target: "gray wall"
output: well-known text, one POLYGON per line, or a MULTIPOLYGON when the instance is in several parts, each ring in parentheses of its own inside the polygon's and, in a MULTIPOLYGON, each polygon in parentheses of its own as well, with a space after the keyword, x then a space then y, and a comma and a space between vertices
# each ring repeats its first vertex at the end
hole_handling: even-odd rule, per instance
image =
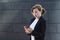
POLYGON ((46 25, 47 23, 46 32, 45 40, 60 40, 60 17, 59 19, 60 15, 60 0, 0 0, 0 40, 29 40, 30 39, 28 35, 25 34, 23 27, 25 24, 28 25, 29 25, 30 20, 33 16, 31 14, 31 7, 37 3, 40 3, 47 11, 47 12, 44 17, 45 17, 45 18, 47 22, 46 25))

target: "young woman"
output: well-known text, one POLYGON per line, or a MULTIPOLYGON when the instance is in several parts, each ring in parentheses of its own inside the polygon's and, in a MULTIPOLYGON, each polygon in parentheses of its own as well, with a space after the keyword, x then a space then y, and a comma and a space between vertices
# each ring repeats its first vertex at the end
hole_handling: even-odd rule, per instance
POLYGON ((34 18, 32 18, 31 23, 28 29, 25 25, 24 28, 27 35, 28 33, 31 37, 31 39, 29 40, 44 40, 45 33, 46 27, 46 22, 42 16, 44 15, 46 11, 45 10, 40 4, 37 4, 33 6, 31 12, 32 10, 32 16, 33 14, 34 18))

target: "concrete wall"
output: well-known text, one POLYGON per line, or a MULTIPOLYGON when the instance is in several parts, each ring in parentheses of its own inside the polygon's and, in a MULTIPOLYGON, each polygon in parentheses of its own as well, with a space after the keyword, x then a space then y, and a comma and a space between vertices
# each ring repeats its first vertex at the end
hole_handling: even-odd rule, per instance
POLYGON ((30 20, 33 16, 31 14, 31 7, 37 3, 41 4, 45 9, 46 7, 47 12, 44 17, 45 17, 45 18, 47 22, 46 25, 47 23, 46 33, 45 40, 60 40, 60 0, 0 0, 0 40, 29 40, 30 39, 28 35, 26 35, 23 28, 24 24, 29 25, 30 20))

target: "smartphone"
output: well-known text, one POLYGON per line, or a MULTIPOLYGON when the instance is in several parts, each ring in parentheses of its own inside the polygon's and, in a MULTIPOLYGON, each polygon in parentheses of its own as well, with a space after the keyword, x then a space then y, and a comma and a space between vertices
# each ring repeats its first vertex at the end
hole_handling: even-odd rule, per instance
POLYGON ((24 25, 24 29, 28 29, 28 26, 26 25, 24 25))

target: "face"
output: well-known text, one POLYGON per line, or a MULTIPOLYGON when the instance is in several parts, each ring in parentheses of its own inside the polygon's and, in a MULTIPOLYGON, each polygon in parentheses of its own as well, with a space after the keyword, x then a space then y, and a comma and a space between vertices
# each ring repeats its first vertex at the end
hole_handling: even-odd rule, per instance
POLYGON ((37 8, 32 10, 34 11, 32 13, 35 18, 40 18, 42 14, 41 13, 43 12, 39 11, 37 8))

